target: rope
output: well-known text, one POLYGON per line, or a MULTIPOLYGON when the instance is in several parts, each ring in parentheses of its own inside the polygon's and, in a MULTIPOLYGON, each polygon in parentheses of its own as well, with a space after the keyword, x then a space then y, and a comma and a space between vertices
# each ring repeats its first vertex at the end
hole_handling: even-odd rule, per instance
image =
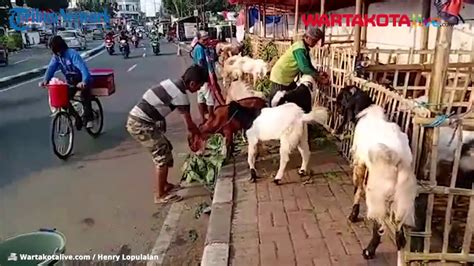
POLYGON ((212 134, 214 134, 218 132, 224 128, 224 127, 230 123, 237 113, 238 111, 237 109, 230 118, 220 127, 212 134))

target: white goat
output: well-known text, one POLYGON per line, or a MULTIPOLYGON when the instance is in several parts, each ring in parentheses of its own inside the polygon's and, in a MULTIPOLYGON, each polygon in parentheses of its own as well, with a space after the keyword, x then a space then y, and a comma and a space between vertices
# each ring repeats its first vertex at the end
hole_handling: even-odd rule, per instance
POLYGON ((223 67, 221 73, 222 78, 224 87, 226 87, 227 82, 230 78, 231 81, 236 79, 240 79, 242 77, 243 73, 242 71, 243 57, 239 55, 234 56, 228 58, 228 59, 224 61, 223 67))
POLYGON ((405 240, 402 225, 414 226, 414 203, 417 193, 417 187, 416 178, 411 168, 413 158, 409 144, 408 137, 397 124, 387 121, 383 108, 377 105, 371 105, 357 115, 358 121, 355 127, 353 145, 351 150, 354 160, 353 180, 356 187, 353 210, 356 204, 358 205, 363 191, 365 189, 367 209, 367 218, 375 220, 372 240, 362 254, 367 259, 373 258, 377 247, 380 242, 380 233, 384 232, 383 221, 387 213, 387 205, 393 201, 393 210, 397 224, 396 240, 398 251, 405 245, 405 240), (366 167, 368 171, 368 178, 365 186, 364 173, 366 167))
MULTIPOLYGON (((244 74, 248 74, 253 76, 253 82, 255 87, 257 80, 262 78, 266 76, 268 72, 268 64, 264 61, 260 59, 254 59, 247 56, 243 57, 240 54, 235 56, 229 57, 224 63, 222 74, 224 81, 229 78, 234 79, 241 79, 244 74)), ((224 84, 225 87, 225 81, 224 84)))
POLYGON ((265 97, 263 93, 262 92, 253 90, 250 84, 240 80, 237 80, 232 82, 228 90, 227 91, 226 100, 226 104, 228 104, 232 101, 237 101, 246 98, 254 97, 258 97, 264 99, 265 97))
POLYGON ((248 162, 251 172, 251 181, 255 182, 257 175, 255 168, 255 164, 256 148, 259 141, 280 140, 280 165, 277 173, 274 179, 275 184, 279 184, 283 177, 286 166, 289 160, 289 156, 293 149, 297 146, 302 158, 302 164, 298 173, 302 175, 306 174, 310 153, 308 142, 307 123, 312 121, 322 124, 326 123, 328 116, 328 109, 323 107, 316 107, 311 113, 305 114, 300 107, 293 103, 287 103, 285 104, 271 108, 263 108, 260 115, 254 120, 251 128, 246 131, 246 135, 248 140, 248 162))
POLYGON ((255 59, 245 56, 247 57, 243 57, 243 64, 241 65, 241 69, 243 73, 252 75, 253 81, 254 86, 256 86, 256 82, 260 79, 264 78, 267 74, 269 69, 268 68, 268 64, 264 61, 261 59, 255 59))

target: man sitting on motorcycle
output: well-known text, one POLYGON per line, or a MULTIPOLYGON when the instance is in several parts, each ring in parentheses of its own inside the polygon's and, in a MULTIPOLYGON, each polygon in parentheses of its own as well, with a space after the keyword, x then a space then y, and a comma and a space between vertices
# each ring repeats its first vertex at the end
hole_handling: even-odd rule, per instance
MULTIPOLYGON (((38 84, 42 87, 46 86, 53 77, 55 72, 60 69, 66 79, 68 84, 74 86, 69 92, 69 98, 73 97, 79 88, 81 91, 81 96, 84 109, 84 114, 83 121, 87 128, 93 128, 93 116, 91 102, 92 97, 88 88, 92 78, 90 73, 83 59, 77 51, 68 47, 66 43, 61 36, 54 36, 51 40, 49 45, 54 55, 53 56, 49 64, 43 81, 38 84)), ((81 119, 76 112, 76 126, 79 130, 83 124, 80 123, 81 119)), ((73 108, 71 103, 69 103, 69 108, 73 108)))

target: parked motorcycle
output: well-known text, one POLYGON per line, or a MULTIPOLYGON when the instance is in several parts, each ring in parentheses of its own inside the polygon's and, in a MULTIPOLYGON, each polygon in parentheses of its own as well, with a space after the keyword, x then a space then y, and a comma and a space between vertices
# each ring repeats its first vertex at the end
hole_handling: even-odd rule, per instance
POLYGON ((125 59, 129 57, 130 52, 130 48, 128 42, 125 40, 121 40, 120 43, 120 49, 125 59))
POLYGON ((106 39, 105 44, 106 49, 109 54, 109 55, 113 55, 114 53, 114 41, 110 39, 106 39))
POLYGON ((156 38, 155 38, 151 40, 151 44, 152 48, 154 54, 157 55, 160 53, 160 44, 158 39, 156 38))
POLYGON ((139 43, 138 38, 136 35, 133 35, 132 40, 132 42, 135 47, 136 48, 137 48, 139 43))

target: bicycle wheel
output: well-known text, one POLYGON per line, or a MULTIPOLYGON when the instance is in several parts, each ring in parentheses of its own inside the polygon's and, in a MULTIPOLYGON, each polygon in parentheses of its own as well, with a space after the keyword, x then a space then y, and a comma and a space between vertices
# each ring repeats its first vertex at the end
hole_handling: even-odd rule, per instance
POLYGON ((72 121, 69 114, 64 111, 59 111, 54 117, 52 121, 51 128, 51 139, 54 153, 58 157, 63 160, 67 159, 70 155, 72 153, 74 140, 74 130, 72 121))
POLYGON ((93 98, 91 102, 93 117, 93 124, 94 124, 92 128, 86 128, 86 130, 90 135, 94 137, 98 137, 101 133, 103 128, 103 122, 104 124, 103 117, 103 110, 100 102, 98 98, 93 98))

